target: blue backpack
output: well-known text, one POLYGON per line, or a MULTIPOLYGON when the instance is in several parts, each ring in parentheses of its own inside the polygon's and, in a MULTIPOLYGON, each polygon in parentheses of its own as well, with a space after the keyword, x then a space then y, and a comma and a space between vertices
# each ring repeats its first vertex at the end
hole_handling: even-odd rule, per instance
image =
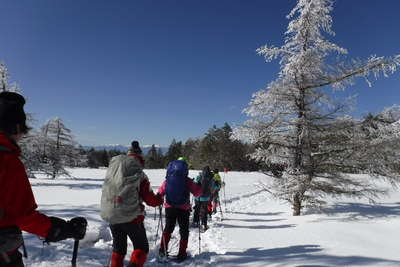
POLYGON ((167 168, 166 183, 166 202, 174 207, 177 206, 189 203, 189 191, 187 187, 188 167, 186 162, 181 160, 177 160, 169 163, 167 168))

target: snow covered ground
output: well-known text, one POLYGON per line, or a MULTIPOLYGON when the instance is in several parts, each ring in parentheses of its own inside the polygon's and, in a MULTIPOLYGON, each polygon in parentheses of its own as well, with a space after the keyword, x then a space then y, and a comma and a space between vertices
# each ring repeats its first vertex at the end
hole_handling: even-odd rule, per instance
MULTIPOLYGON (((285 203, 275 200, 257 188, 256 183, 261 179, 268 179, 265 175, 255 172, 249 173, 232 172, 222 175, 226 183, 226 206, 223 204, 223 214, 218 213, 213 219, 207 232, 201 235, 200 255, 199 251, 199 234, 197 229, 191 229, 188 251, 194 256, 183 264, 174 263, 160 264, 155 258, 159 240, 155 240, 158 222, 154 208, 148 207, 145 221, 150 247, 149 257, 146 266, 321 266, 400 266, 399 242, 400 228, 400 193, 393 190, 389 196, 381 199, 374 205, 362 200, 346 199, 329 199, 330 205, 323 211, 307 211, 305 215, 298 217, 293 217, 289 206, 285 203)), ((105 169, 70 169, 74 178, 59 178, 55 180, 41 178, 31 179, 32 187, 40 210, 49 215, 59 216, 67 219, 77 216, 85 216, 89 222, 87 235, 80 243, 77 266, 106 266, 111 252, 111 236, 106 224, 99 217, 99 205, 101 190, 105 169)), ((34 235, 24 234, 29 256, 25 262, 27 266, 69 266, 72 256, 73 240, 68 240, 48 245, 34 235)), ((148 175, 155 190, 161 183, 164 178, 165 170, 144 170, 148 175)), ((176 253, 178 246, 178 232, 176 228, 171 241, 172 254, 176 253)), ((194 176, 199 172, 191 170, 190 177, 194 176)), ((128 253, 133 249, 129 243, 128 253)), ((124 261, 128 262, 129 254, 124 261)))

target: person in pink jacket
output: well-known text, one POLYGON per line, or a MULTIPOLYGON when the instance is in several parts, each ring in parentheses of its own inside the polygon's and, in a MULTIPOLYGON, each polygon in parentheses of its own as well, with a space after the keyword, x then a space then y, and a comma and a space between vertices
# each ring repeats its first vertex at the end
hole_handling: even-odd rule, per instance
POLYGON ((190 193, 197 197, 203 193, 200 185, 193 182, 193 180, 188 177, 188 165, 185 158, 181 157, 177 161, 169 162, 166 179, 157 192, 162 196, 166 196, 166 200, 164 203, 166 222, 165 228, 164 228, 160 243, 159 256, 161 257, 165 257, 168 250, 168 244, 177 221, 178 222, 180 235, 179 251, 177 257, 178 262, 187 259, 187 254, 186 250, 188 245, 189 229, 189 220, 191 208, 190 199, 190 193), (180 175, 176 175, 176 166, 182 166, 183 170, 180 175), (175 200, 179 198, 179 202, 175 200), (178 194, 177 196, 172 195, 174 194, 178 194), (181 186, 182 188, 177 190, 181 186))

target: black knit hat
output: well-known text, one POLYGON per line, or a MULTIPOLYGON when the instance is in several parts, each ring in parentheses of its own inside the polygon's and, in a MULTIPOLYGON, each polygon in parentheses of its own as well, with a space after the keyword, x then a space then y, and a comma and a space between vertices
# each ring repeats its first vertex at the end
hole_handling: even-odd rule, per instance
POLYGON ((142 152, 141 147, 140 149, 139 142, 137 141, 132 141, 131 146, 131 152, 138 154, 141 154, 142 152))
POLYGON ((0 131, 4 131, 5 133, 10 135, 18 133, 17 129, 17 125, 21 126, 20 127, 20 132, 25 133, 30 129, 26 125, 26 116, 23 107, 25 103, 25 100, 23 96, 14 92, 4 91, 0 93, 0 131))

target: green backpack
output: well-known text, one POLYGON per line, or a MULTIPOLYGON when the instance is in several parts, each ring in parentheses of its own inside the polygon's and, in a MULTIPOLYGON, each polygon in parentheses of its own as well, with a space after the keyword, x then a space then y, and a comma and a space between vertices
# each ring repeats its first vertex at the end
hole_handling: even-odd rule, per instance
POLYGON ((141 201, 139 196, 140 184, 143 179, 147 179, 146 174, 142 171, 142 167, 136 159, 125 155, 118 155, 111 159, 102 188, 101 205, 101 218, 111 224, 116 224, 130 222, 139 215, 142 215, 141 201))

